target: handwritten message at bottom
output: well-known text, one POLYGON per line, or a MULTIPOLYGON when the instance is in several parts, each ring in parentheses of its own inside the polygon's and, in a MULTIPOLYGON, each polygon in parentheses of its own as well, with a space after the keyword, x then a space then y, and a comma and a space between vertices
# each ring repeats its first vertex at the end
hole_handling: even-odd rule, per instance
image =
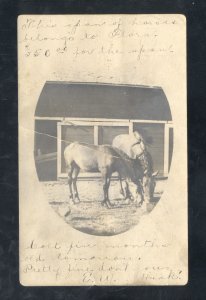
POLYGON ((36 280, 43 283, 45 278, 50 278, 52 284, 57 284, 60 282, 69 285, 73 285, 77 284, 76 279, 83 285, 100 285, 137 284, 150 284, 159 282, 161 284, 175 284, 182 279, 182 270, 177 267, 172 268, 164 264, 163 265, 152 263, 146 261, 147 254, 151 255, 151 251, 155 255, 160 255, 163 250, 169 248, 170 244, 161 243, 154 240, 144 240, 140 243, 130 243, 132 244, 121 243, 113 245, 112 243, 106 244, 101 248, 96 244, 91 243, 71 242, 67 243, 51 242, 44 243, 38 240, 32 240, 24 250, 24 256, 22 254, 21 269, 24 282, 35 276, 36 280))

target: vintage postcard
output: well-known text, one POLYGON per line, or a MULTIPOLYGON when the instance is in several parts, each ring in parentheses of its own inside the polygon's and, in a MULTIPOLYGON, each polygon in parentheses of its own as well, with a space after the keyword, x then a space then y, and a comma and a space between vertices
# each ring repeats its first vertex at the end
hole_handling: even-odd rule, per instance
POLYGON ((186 285, 188 278, 187 162, 187 114, 186 91, 186 18, 182 15, 23 15, 18 17, 18 68, 19 90, 19 163, 20 275, 20 284, 27 286, 150 285, 186 285))

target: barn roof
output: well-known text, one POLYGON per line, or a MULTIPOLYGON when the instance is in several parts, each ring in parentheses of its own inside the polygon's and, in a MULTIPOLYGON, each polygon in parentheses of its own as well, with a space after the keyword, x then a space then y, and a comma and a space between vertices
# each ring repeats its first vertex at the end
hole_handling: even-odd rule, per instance
POLYGON ((162 89, 162 88, 157 87, 126 85, 91 83, 58 82, 57 82, 49 81, 44 84, 36 109, 35 116, 40 117, 67 117, 90 118, 126 119, 157 120, 162 120, 171 121, 171 113, 167 99, 162 89))

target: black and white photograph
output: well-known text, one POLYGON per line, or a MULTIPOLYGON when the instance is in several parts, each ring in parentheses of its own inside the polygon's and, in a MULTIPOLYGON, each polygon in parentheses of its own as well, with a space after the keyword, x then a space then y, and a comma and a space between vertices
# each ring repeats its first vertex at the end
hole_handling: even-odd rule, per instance
POLYGON ((34 118, 35 122, 34 153, 36 169, 39 180, 48 198, 49 204, 69 225, 78 230, 90 234, 107 236, 122 233, 137 225, 141 216, 151 212, 161 198, 169 173, 172 160, 173 144, 173 126, 171 112, 167 98, 161 87, 143 86, 125 84, 62 82, 47 81, 42 90, 37 104, 34 118))

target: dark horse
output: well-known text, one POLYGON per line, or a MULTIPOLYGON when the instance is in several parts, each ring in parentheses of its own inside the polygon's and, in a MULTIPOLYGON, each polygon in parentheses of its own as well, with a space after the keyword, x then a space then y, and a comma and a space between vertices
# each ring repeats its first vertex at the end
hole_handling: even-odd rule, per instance
POLYGON ((65 148, 64 155, 68 173, 68 181, 70 193, 70 199, 72 199, 74 203, 80 202, 76 183, 78 175, 81 170, 87 172, 100 172, 102 176, 103 180, 103 185, 104 199, 101 205, 106 205, 109 209, 112 205, 110 201, 108 193, 110 184, 111 176, 114 172, 118 173, 121 179, 126 181, 133 195, 133 199, 137 199, 139 195, 141 196, 142 191, 139 180, 142 176, 142 170, 136 167, 136 162, 128 157, 120 153, 118 149, 108 145, 100 145, 100 146, 84 144, 85 143, 74 142, 65 148))
POLYGON ((136 160, 139 161, 143 171, 143 175, 141 180, 144 198, 144 199, 146 203, 150 203, 153 199, 154 191, 156 184, 155 177, 157 176, 158 172, 159 171, 153 172, 153 163, 151 154, 145 149, 142 154, 137 157, 136 160))
MULTIPOLYGON (((114 138, 112 146, 124 153, 130 158, 136 161, 136 167, 142 170, 142 175, 140 179, 143 197, 140 203, 141 205, 145 199, 146 204, 152 201, 155 187, 156 183, 155 178, 159 171, 153 172, 153 163, 152 158, 150 154, 147 150, 143 137, 136 131, 132 134, 125 134, 119 135, 114 138)), ((126 198, 131 198, 131 194, 128 186, 126 182, 125 188, 123 189, 121 177, 120 180, 120 185, 121 189, 120 191, 122 195, 126 198)))
MULTIPOLYGON (((140 197, 140 200, 139 205, 143 205, 143 202, 148 203, 152 202, 155 187, 156 185, 155 178, 159 171, 153 172, 153 163, 152 158, 150 153, 145 149, 142 153, 142 154, 136 157, 136 159, 130 159, 132 162, 134 169, 135 167, 134 173, 137 169, 138 171, 138 193, 140 197)), ((124 199, 134 199, 132 194, 130 193, 130 189, 128 183, 128 181, 123 179, 119 174, 120 186, 120 192, 124 197, 124 199)), ((116 148, 115 149, 116 151, 121 154, 122 157, 126 157, 128 160, 128 156, 125 153, 120 150, 116 148)))

